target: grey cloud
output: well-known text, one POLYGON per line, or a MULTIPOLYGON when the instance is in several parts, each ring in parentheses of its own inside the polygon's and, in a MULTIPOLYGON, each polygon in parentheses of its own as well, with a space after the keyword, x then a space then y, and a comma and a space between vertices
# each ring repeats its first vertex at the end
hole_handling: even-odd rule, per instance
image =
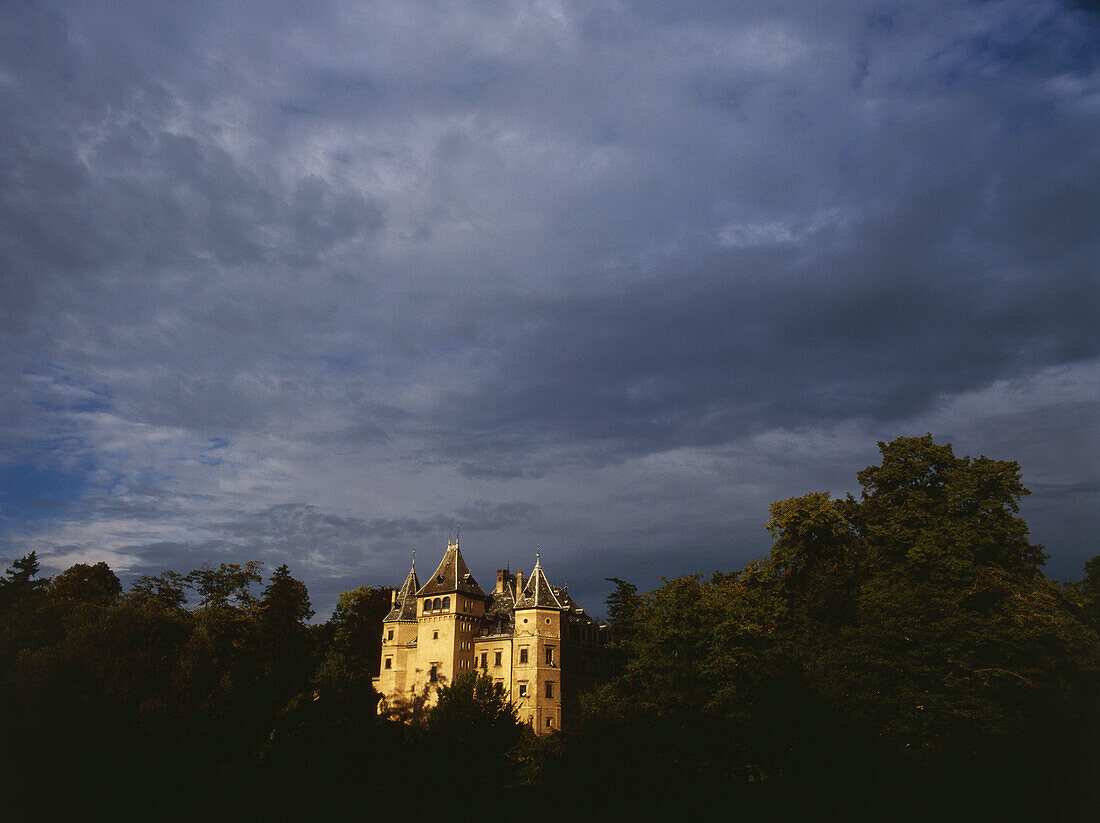
MULTIPOLYGON (((398 574, 411 543, 435 540, 459 522, 498 552, 550 531, 576 552, 590 532, 611 556, 646 556, 646 569, 672 572, 691 545, 701 558, 720 558, 730 532, 746 533, 765 516, 745 498, 721 517, 680 500, 694 527, 670 510, 642 536, 621 525, 676 490, 652 491, 650 467, 607 490, 593 477, 679 449, 708 450, 732 466, 768 432, 844 431, 872 440, 983 388, 1097 360, 1099 187, 1097 18, 1079 3, 943 1, 929 5, 764 3, 369 4, 317 3, 306 17, 295 4, 6 4, 0 19, 0 344, 3 348, 0 459, 86 466, 101 473, 67 515, 90 524, 128 517, 165 527, 165 539, 144 541, 148 559, 258 551, 279 559, 314 551, 317 581, 346 580, 355 566, 398 574), (361 480, 373 488, 416 489, 416 503, 368 493, 361 512, 328 505, 325 492, 361 480), (563 480, 623 507, 604 521, 563 498, 563 480), (325 484, 349 453, 362 456, 364 472, 325 484), (206 531, 181 542, 169 529, 183 514, 206 531), (218 500, 219 482, 270 498, 218 500), (210 437, 228 444, 234 475, 209 450, 210 437), (270 451, 278 467, 247 474, 270 451), (373 477, 371 459, 393 476, 373 477)), ((1085 386, 1037 419, 1007 407, 981 410, 985 439, 1020 454, 1064 454, 1067 473, 1035 493, 1037 523, 1079 556, 1088 517, 1055 488, 1091 482, 1096 443, 1068 448, 1096 394, 1085 386)), ((857 446, 803 464, 803 488, 833 480, 857 446)))

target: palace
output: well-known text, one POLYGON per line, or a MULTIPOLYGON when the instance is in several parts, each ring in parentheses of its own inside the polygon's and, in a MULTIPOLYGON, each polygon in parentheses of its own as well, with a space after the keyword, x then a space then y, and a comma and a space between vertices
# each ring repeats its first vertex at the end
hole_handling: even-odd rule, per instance
POLYGON ((562 729, 563 710, 576 695, 612 673, 613 662, 604 648, 600 625, 569 597, 567 589, 549 584, 538 558, 528 579, 505 568, 497 571, 495 589, 487 595, 470 574, 456 540, 449 540, 443 558, 434 573, 421 586, 414 564, 400 589, 392 594, 392 609, 383 620, 381 670, 373 685, 382 696, 380 711, 423 694, 434 704, 437 689, 465 672, 474 670, 492 677, 517 706, 520 719, 541 733, 562 729))

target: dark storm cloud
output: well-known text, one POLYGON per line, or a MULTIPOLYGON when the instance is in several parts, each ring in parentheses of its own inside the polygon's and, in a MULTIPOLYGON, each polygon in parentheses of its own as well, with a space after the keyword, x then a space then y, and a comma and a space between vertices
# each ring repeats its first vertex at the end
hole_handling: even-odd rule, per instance
MULTIPOLYGON (((1095 293, 1081 271, 1034 285, 1002 283, 997 276, 930 267, 925 276, 870 277, 886 263, 863 252, 786 274, 781 282, 744 281, 718 274, 632 288, 621 293, 539 302, 505 311, 510 318, 522 317, 494 375, 446 403, 432 425, 477 473, 481 465, 507 467, 500 454, 533 449, 548 442, 590 443, 597 459, 615 458, 602 445, 629 454, 686 445, 698 446, 730 441, 765 426, 800 427, 814 422, 859 417, 887 423, 926 409, 945 394, 965 391, 1037 368, 1096 357, 1100 338, 1095 293)), ((508 322, 488 315, 486 325, 508 322)))
POLYGON ((0 7, 0 371, 0 461, 55 481, 9 492, 37 514, 0 520, 6 555, 36 547, 60 564, 103 554, 132 573, 163 564, 182 569, 219 558, 300 561, 328 603, 357 570, 399 577, 413 544, 430 553, 459 522, 479 563, 520 554, 541 539, 573 580, 588 562, 635 558, 652 580, 689 562, 734 564, 763 549, 767 500, 816 488, 849 489, 879 439, 931 429, 963 450, 1022 460, 1040 539, 1078 564, 1095 521, 1097 437, 1086 434, 1096 410, 1100 185, 1100 21, 1087 5, 1050 2, 821 3, 545 2, 311 4, 308 16, 296 4, 10 4, 0 7))

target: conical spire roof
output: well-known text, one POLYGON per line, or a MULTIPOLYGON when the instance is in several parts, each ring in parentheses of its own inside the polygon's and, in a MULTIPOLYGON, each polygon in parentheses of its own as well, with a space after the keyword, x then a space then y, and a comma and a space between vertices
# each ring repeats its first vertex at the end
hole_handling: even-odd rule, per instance
POLYGON ((563 607, 554 593, 542 570, 539 558, 537 553, 535 566, 525 585, 522 593, 515 603, 515 610, 531 608, 548 608, 562 610, 563 607))
POLYGON ((435 572, 416 594, 420 597, 424 596, 453 593, 458 592, 484 598, 486 595, 471 574, 460 552, 458 540, 448 541, 447 549, 439 566, 435 572))
POLYGON ((420 586, 415 569, 415 561, 413 561, 412 567, 402 586, 396 595, 394 608, 386 615, 383 622, 400 621, 417 621, 416 593, 420 586))

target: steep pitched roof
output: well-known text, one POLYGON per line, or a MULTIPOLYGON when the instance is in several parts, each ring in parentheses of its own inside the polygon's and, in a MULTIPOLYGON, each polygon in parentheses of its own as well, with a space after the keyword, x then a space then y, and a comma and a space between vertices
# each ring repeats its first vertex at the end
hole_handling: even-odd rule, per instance
POLYGON ((459 592, 484 598, 486 595, 471 574, 459 550, 458 540, 449 541, 444 557, 436 571, 416 594, 418 597, 432 595, 459 592))
POLYGON ((503 582, 502 591, 494 591, 489 594, 487 601, 482 625, 478 632, 478 636, 509 635, 514 632, 514 613, 516 593, 516 581, 513 575, 507 573, 503 582))
POLYGON ((485 609, 486 616, 508 616, 514 611, 516 598, 516 580, 510 573, 503 582, 502 591, 494 591, 489 594, 485 609))
POLYGON ((386 616, 382 622, 407 621, 417 621, 416 593, 420 586, 416 573, 414 562, 404 583, 396 595, 394 608, 386 616))
POLYGON ((564 609, 564 615, 567 621, 571 624, 581 624, 595 627, 599 624, 586 613, 582 607, 570 596, 565 588, 556 586, 551 588, 564 609))
POLYGON ((562 610, 563 606, 555 595, 541 568, 540 562, 537 558, 535 566, 525 585, 522 593, 515 603, 515 610, 530 608, 548 608, 562 610))

